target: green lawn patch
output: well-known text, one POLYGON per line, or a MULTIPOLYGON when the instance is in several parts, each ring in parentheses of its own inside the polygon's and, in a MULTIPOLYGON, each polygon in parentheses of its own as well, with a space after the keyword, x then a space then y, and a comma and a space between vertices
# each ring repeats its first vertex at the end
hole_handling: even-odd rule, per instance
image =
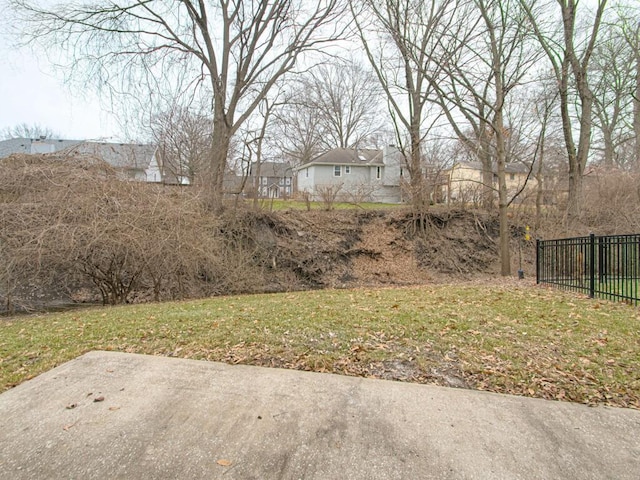
MULTIPOLYGON (((313 210, 326 210, 328 206, 323 202, 310 202, 308 207, 305 201, 274 199, 262 199, 258 201, 262 208, 273 211, 294 210, 306 210, 309 208, 313 210)), ((406 208, 405 204, 397 204, 366 202, 355 203, 349 202, 333 202, 330 208, 337 210, 360 209, 368 210, 391 209, 406 208)), ((253 200, 247 200, 248 203, 253 200)))
POLYGON ((90 350, 108 350, 278 367, 456 386, 559 400, 640 408, 640 310, 626 305, 579 298, 567 293, 523 284, 518 286, 466 285, 458 286, 444 285, 389 289, 329 290, 280 294, 224 297, 196 301, 103 308, 0 319, 0 389, 5 390, 90 350))

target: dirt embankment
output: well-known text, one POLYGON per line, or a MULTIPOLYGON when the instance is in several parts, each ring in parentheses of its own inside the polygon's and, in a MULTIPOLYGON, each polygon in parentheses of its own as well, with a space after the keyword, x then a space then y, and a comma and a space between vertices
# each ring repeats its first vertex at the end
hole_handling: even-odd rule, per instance
MULTIPOLYGON (((206 274, 201 277, 202 288, 180 297, 160 296, 148 283, 139 282, 126 301, 135 302, 204 296, 213 294, 275 292, 322 288, 348 288, 366 286, 398 286, 472 278, 479 275, 496 274, 498 270, 498 222, 495 215, 469 210, 435 210, 419 215, 403 210, 366 211, 362 210, 266 212, 240 208, 226 213, 219 220, 216 236, 224 249, 219 255, 233 260, 221 264, 217 277, 222 287, 206 290, 211 280, 206 274)), ((100 295, 90 281, 80 281, 62 289, 54 287, 65 282, 42 285, 28 279, 13 292, 13 304, 39 309, 86 302, 100 303, 100 295)), ((173 285, 166 285, 165 289, 168 293, 173 285)))
POLYGON ((419 215, 404 211, 356 211, 263 213, 263 220, 270 224, 254 239, 272 251, 274 280, 284 276, 295 282, 288 286, 280 280, 273 285, 274 289, 370 286, 385 285, 408 285, 436 281, 452 276, 467 278, 480 274, 492 274, 497 272, 498 264, 497 238, 498 234, 498 222, 496 216, 475 212, 458 210, 434 211, 419 215))

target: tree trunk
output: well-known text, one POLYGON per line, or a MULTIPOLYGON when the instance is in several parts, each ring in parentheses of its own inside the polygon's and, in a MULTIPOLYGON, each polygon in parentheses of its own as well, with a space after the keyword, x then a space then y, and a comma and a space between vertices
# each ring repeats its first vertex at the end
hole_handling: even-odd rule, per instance
POLYGON ((498 63, 499 59, 498 55, 494 55, 495 82, 496 96, 496 105, 494 119, 494 131, 496 142, 496 151, 498 186, 499 226, 500 234, 499 249, 501 265, 501 276, 511 276, 510 237, 510 228, 508 214, 509 199, 506 184, 506 158, 507 156, 505 142, 506 129, 504 125, 503 115, 504 95, 502 79, 502 73, 498 63))
POLYGON ((490 131, 488 126, 483 122, 481 122, 480 131, 481 131, 479 140, 480 148, 478 154, 482 164, 481 206, 488 211, 493 210, 494 206, 494 191, 493 180, 494 176, 493 169, 493 159, 490 150, 490 145, 488 132, 490 131))
POLYGON ((250 164, 249 169, 250 175, 254 175, 253 182, 254 192, 253 205, 254 209, 258 210, 259 206, 259 200, 261 196, 261 191, 262 187, 261 183, 261 159, 259 154, 256 163, 256 171, 252 171, 250 164))
POLYGON ((231 135, 231 129, 225 124, 224 119, 221 121, 216 117, 212 139, 211 150, 209 159, 207 189, 208 194, 206 199, 208 207, 214 210, 219 210, 223 207, 224 185, 224 175, 226 170, 228 153, 230 145, 231 135))
POLYGON ((582 202, 582 197, 583 175, 587 160, 590 147, 592 126, 592 111, 593 97, 585 80, 578 83, 579 96, 582 108, 580 116, 580 131, 577 152, 574 150, 574 154, 569 156, 569 207, 568 214, 570 220, 576 220, 580 217, 582 202))
POLYGON ((633 98, 633 119, 634 141, 635 167, 640 166, 640 51, 636 51, 635 62, 635 68, 636 72, 635 79, 635 92, 633 98))
POLYGON ((422 170, 421 154, 420 147, 421 143, 420 124, 420 120, 419 116, 413 115, 411 121, 410 139, 411 143, 410 148, 410 181, 412 205, 416 211, 425 211, 428 207, 428 196, 425 187, 424 176, 422 170))
POLYGON ((501 265, 501 276, 507 276, 511 275, 510 238, 510 228, 508 214, 508 210, 509 200, 507 194, 505 166, 506 168, 505 157, 505 149, 503 133, 499 133, 496 140, 497 160, 498 190, 499 220, 500 239, 499 244, 499 250, 501 265))
POLYGON ((593 94, 588 84, 589 60, 595 48, 597 35, 604 10, 607 0, 599 0, 591 35, 587 40, 586 47, 580 58, 577 56, 574 46, 576 15, 579 0, 560 1, 562 14, 565 45, 561 79, 561 98, 567 111, 562 111, 563 127, 566 139, 571 138, 571 143, 567 142, 567 146, 569 161, 569 195, 568 216, 569 222, 578 219, 581 211, 583 174, 591 145, 593 94), (571 67, 579 100, 579 119, 580 127, 577 152, 572 139, 570 118, 568 112, 568 100, 567 96, 568 88, 569 66, 571 67))
POLYGON ((543 171, 545 143, 544 133, 546 129, 546 121, 543 127, 543 133, 540 138, 540 152, 538 158, 538 162, 535 176, 536 182, 535 216, 535 221, 534 225, 536 231, 539 230, 541 223, 542 211, 542 207, 544 200, 544 192, 545 184, 543 171))
POLYGON ((608 126, 603 125, 601 130, 602 130, 604 147, 603 158, 604 164, 607 168, 613 166, 614 160, 613 132, 611 130, 608 126))
POLYGON ((569 61, 565 58, 562 63, 560 84, 559 89, 561 117, 563 134, 568 162, 568 198, 567 213, 570 220, 576 219, 579 215, 580 207, 579 197, 581 196, 582 178, 578 163, 571 125, 571 119, 569 109, 569 61))

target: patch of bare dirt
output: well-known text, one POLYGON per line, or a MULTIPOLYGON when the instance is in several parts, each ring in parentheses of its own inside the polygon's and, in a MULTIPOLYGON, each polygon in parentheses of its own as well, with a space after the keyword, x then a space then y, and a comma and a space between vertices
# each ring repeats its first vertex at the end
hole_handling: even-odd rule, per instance
POLYGON ((271 240, 273 259, 273 278, 286 279, 274 289, 290 289, 309 288, 408 285, 439 281, 444 277, 469 278, 479 275, 496 273, 498 266, 498 251, 497 246, 498 224, 495 216, 469 211, 435 211, 418 215, 402 210, 380 211, 352 211, 263 213, 271 218, 272 231, 276 241, 271 240))
MULTIPOLYGON (((475 276, 495 274, 498 266, 497 219, 493 215, 461 210, 435 210, 417 215, 403 209, 374 211, 357 210, 269 212, 238 208, 226 212, 218 221, 219 229, 216 233, 224 250, 221 254, 234 261, 220 262, 228 271, 214 272, 221 278, 227 278, 228 288, 217 293, 244 293, 275 292, 324 288, 342 288, 411 285, 456 280, 466 280, 475 276)), ((91 285, 78 281, 63 292, 47 287, 35 287, 25 282, 27 296, 19 287, 14 290, 25 305, 40 309, 77 301, 95 301, 95 297, 86 297, 91 285)), ((153 293, 146 284, 140 284, 132 292, 127 301, 136 303, 154 300, 153 293)), ((206 282, 211 275, 204 275, 201 281, 206 282)))

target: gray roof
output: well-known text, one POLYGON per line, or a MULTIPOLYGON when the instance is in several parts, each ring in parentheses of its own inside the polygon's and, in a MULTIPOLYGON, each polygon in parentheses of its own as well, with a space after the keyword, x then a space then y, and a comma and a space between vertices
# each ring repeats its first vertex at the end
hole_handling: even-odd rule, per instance
POLYGON ((63 151, 63 154, 68 152, 69 155, 88 155, 97 157, 105 161, 115 168, 122 169, 127 169, 144 170, 148 168, 155 152, 157 147, 153 145, 114 143, 90 142, 82 142, 63 151))
POLYGON ((0 159, 15 153, 33 154, 44 153, 53 153, 81 143, 81 140, 72 140, 54 139, 40 138, 34 139, 21 137, 0 141, 0 159))
MULTIPOLYGON (((527 174, 529 171, 529 167, 522 163, 506 163, 505 166, 505 172, 510 174, 515 173, 527 174)), ((463 162, 457 162, 453 165, 452 169, 456 167, 466 168, 475 170, 482 171, 483 167, 481 162, 461 161, 463 162)), ((492 170, 495 174, 497 171, 497 167, 494 163, 492 170)))
MULTIPOLYGON (((260 177, 277 177, 279 178, 292 177, 292 169, 290 163, 274 162, 262 162, 260 165, 260 177)), ((252 163, 250 173, 251 176, 255 176, 257 172, 257 163, 252 163)))
POLYGON ((349 149, 337 148, 324 153, 316 157, 309 162, 297 168, 304 168, 313 165, 376 165, 383 166, 383 151, 376 149, 349 149))
POLYGON ((79 155, 94 156, 105 161, 115 168, 124 169, 144 170, 148 168, 156 149, 154 145, 98 142, 77 140, 16 138, 0 142, 0 159, 15 153, 35 154, 40 153, 57 153, 70 156, 79 155))

